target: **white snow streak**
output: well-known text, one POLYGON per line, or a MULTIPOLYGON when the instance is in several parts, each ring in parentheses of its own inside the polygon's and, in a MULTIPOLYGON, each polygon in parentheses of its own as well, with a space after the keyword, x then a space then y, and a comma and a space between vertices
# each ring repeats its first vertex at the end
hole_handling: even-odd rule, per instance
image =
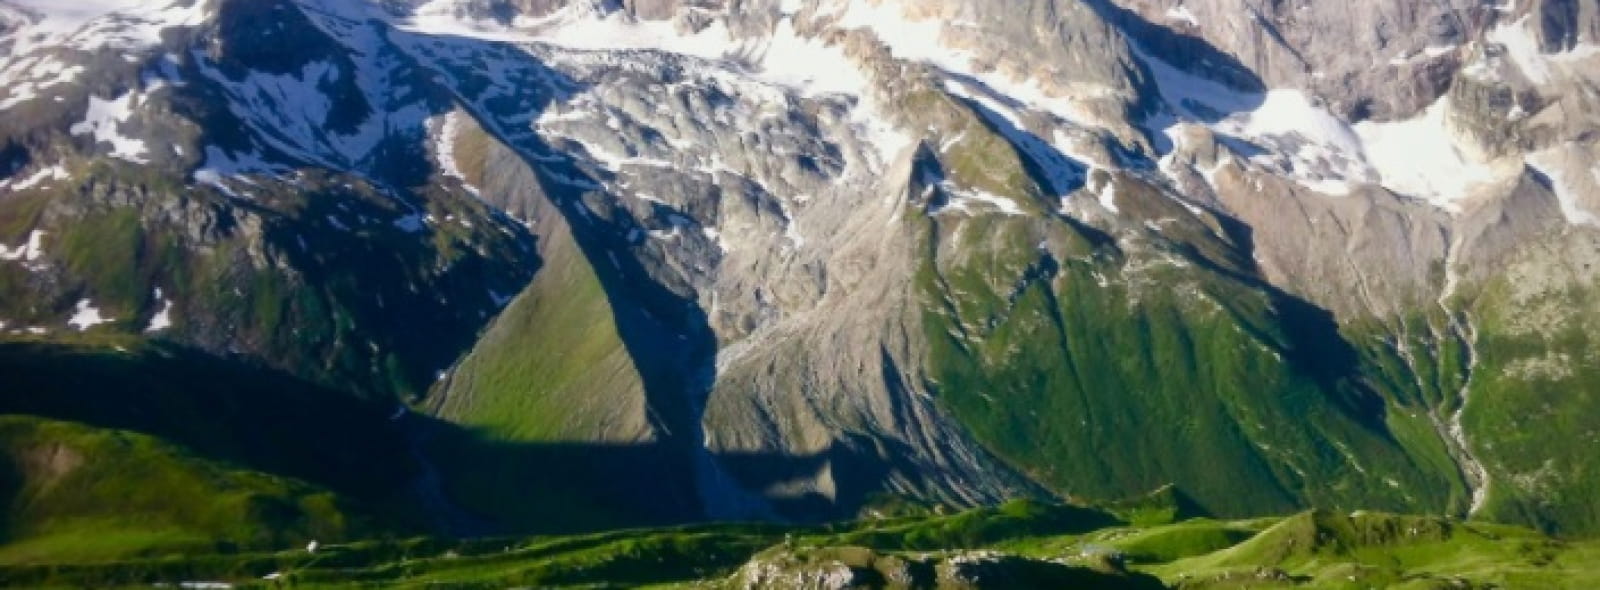
POLYGON ((135 93, 129 92, 114 100, 104 100, 97 97, 90 96, 84 121, 73 125, 69 130, 73 135, 91 134, 98 143, 109 143, 112 147, 111 156, 135 163, 147 163, 146 155, 148 151, 144 141, 123 135, 118 128, 133 115, 135 93))
POLYGON ((40 186, 47 180, 65 180, 71 177, 65 168, 59 165, 43 168, 26 177, 19 179, 8 179, 0 182, 0 190, 21 191, 40 186))
POLYGON ((82 299, 77 304, 75 314, 67 321, 68 325, 80 331, 84 331, 95 326, 113 321, 112 319, 101 315, 100 310, 95 307, 89 299, 82 299))
POLYGON ((1600 183, 1591 183, 1582 174, 1574 174, 1561 161, 1555 150, 1531 154, 1525 159, 1528 165, 1546 176, 1550 181, 1562 213, 1570 224, 1584 224, 1600 227, 1600 217, 1593 212, 1584 209, 1579 193, 1600 194, 1592 191, 1600 190, 1600 183))
POLYGON ((32 230, 25 243, 13 248, 9 248, 0 243, 0 260, 11 261, 23 261, 32 262, 38 260, 43 254, 42 239, 46 232, 39 230, 32 230))
POLYGON ((171 317, 173 302, 169 299, 165 299, 161 289, 158 287, 154 289, 154 297, 161 305, 158 311, 151 319, 144 331, 147 333, 155 333, 168 329, 173 325, 171 317))

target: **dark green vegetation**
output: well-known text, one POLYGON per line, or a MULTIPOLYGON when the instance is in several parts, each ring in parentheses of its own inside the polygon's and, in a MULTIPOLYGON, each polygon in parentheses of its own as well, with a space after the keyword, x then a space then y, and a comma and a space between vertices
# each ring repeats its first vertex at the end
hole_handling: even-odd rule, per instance
POLYGON ((1067 221, 994 216, 968 219, 934 217, 927 237, 933 252, 918 278, 927 307, 925 323, 938 399, 983 442, 1022 471, 1062 494, 1103 502, 1170 483, 1207 513, 1238 516, 1313 506, 1437 512, 1463 508, 1460 478, 1432 432, 1414 436, 1417 426, 1385 413, 1385 400, 1363 380, 1359 358, 1328 314, 1250 277, 1250 262, 1226 231, 1213 234, 1203 224, 1224 222, 1191 214, 1139 181, 1113 178, 1122 208, 1152 207, 1149 216, 1170 218, 1165 232, 1122 241, 1067 221), (1172 242, 1171 234, 1186 235, 1192 242, 1172 242))
POLYGON ((687 470, 676 453, 648 443, 653 426, 644 422, 644 380, 625 346, 605 290, 566 230, 544 240, 542 253, 545 264, 530 286, 489 325, 472 351, 455 368, 428 403, 430 412, 462 429, 449 429, 431 440, 430 451, 444 478, 447 493, 466 509, 493 516, 511 530, 570 531, 680 521, 693 516, 687 470), (616 485, 619 472, 653 484, 647 492, 616 485), (542 501, 528 502, 529 490, 538 490, 542 501), (556 346, 529 347, 528 343, 561 343, 556 346))
POLYGON ((267 369, 224 360, 179 347, 103 335, 91 343, 69 344, 18 342, 0 344, 0 413, 5 415, 7 553, 29 562, 53 553, 43 550, 53 546, 69 555, 90 557, 222 547, 258 548, 282 545, 286 539, 316 538, 335 539, 424 530, 427 524, 410 507, 407 488, 417 470, 406 451, 406 440, 386 418, 393 407, 368 404, 267 369), (78 543, 73 534, 94 530, 96 544, 78 543))
POLYGON ((98 560, 59 558, 57 566, 0 565, 0 579, 25 586, 114 586, 186 581, 226 581, 248 586, 274 586, 262 578, 276 573, 277 585, 325 587, 597 587, 682 586, 790 588, 835 575, 865 587, 967 588, 1065 587, 1112 588, 1338 588, 1353 587, 1458 588, 1586 588, 1600 582, 1600 545, 1557 541, 1523 528, 1388 514, 1307 512, 1288 517, 1235 521, 1200 519, 1132 525, 1095 510, 1017 501, 946 516, 929 514, 817 527, 722 524, 580 535, 447 541, 422 538, 321 545, 314 553, 299 547, 274 551, 198 552, 189 555, 98 560))
POLYGON ((243 470, 203 458, 149 436, 21 416, 0 417, 0 454, 4 467, 5 545, 0 546, 0 563, 95 560, 161 555, 169 553, 197 554, 239 548, 283 547, 307 539, 345 537, 361 528, 347 512, 342 499, 327 491, 294 480, 243 470))
MULTIPOLYGON (((1508 522, 1530 523, 1543 529, 1586 535, 1600 528, 1600 461, 1600 429, 1593 418, 1600 415, 1600 344, 1600 282, 1580 283, 1541 292, 1540 283, 1551 280, 1552 271, 1538 271, 1538 265, 1577 259, 1578 250, 1595 250, 1594 243, 1571 236, 1559 236, 1530 245, 1527 255, 1518 260, 1507 278, 1489 283, 1473 304, 1473 314, 1477 321, 1476 350, 1480 363, 1467 391, 1471 398, 1462 420, 1478 444, 1482 459, 1495 478, 1488 495, 1484 516, 1508 522)), ((1593 269, 1563 262, 1559 270, 1593 277, 1593 269)))
MULTIPOLYGON (((943 406, 999 457, 1060 495, 1101 502, 1168 483, 1205 513, 1235 517, 1309 507, 1466 515, 1522 524, 1556 534, 1591 534, 1600 522, 1596 417, 1596 355, 1600 353, 1595 274, 1586 262, 1595 252, 1594 240, 1580 233, 1551 231, 1484 265, 1500 268, 1481 284, 1456 286, 1441 261, 1435 271, 1445 295, 1390 318, 1340 318, 1266 282, 1252 255, 1251 229, 1227 218, 1183 207, 1158 184, 1136 174, 1093 172, 1089 191, 1111 195, 1124 216, 1155 221, 1140 228, 1083 225, 1071 217, 931 215, 922 232, 923 262, 916 280, 925 311, 923 335, 929 341, 930 384, 943 406)), ((1016 163, 989 152, 1006 147, 964 143, 944 158, 959 176, 962 162, 981 159, 990 175, 1017 177, 1016 163)), ((1027 196, 1030 192, 999 186, 1002 195, 1027 196)))

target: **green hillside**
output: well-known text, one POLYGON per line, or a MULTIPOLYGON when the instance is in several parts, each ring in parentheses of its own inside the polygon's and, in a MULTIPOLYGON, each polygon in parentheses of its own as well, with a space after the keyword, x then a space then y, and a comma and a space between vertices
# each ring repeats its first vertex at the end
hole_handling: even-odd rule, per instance
POLYGON ((1119 185, 1123 206, 1163 207, 1172 227, 1187 227, 1194 242, 1180 245, 1155 235, 1123 243, 1070 223, 996 217, 930 222, 927 240, 933 253, 917 278, 925 299, 924 332, 930 343, 933 385, 943 405, 990 448, 1025 473, 1065 495, 1106 501, 1171 482, 1207 512, 1237 516, 1312 506, 1437 511, 1461 506, 1461 483, 1435 437, 1404 415, 1386 413, 1384 398, 1362 381, 1358 357, 1327 313, 1252 279, 1236 247, 1205 229, 1206 220, 1182 210, 1168 198, 1131 179, 1119 185))
POLYGON ((345 501, 327 490, 294 480, 245 470, 220 462, 201 458, 184 449, 145 435, 22 416, 0 416, 0 491, 5 503, 0 562, 14 564, 47 561, 88 561, 271 548, 302 544, 315 539, 339 539, 370 530, 362 518, 349 514, 345 501))
POLYGON ((1089 508, 1014 502, 995 508, 811 527, 724 524, 577 535, 452 541, 423 538, 323 545, 314 552, 289 546, 279 551, 195 554, 168 558, 136 558, 94 563, 63 556, 50 566, 0 565, 0 578, 31 586, 117 586, 188 581, 228 582, 245 587, 309 587, 794 588, 842 578, 861 588, 1007 588, 1030 587, 1097 588, 1588 588, 1600 582, 1600 543, 1555 540, 1524 528, 1370 512, 1343 516, 1320 512, 1238 521, 1200 519, 1133 525, 1089 508))
MULTIPOLYGON (((140 437, 141 445, 221 470, 234 471, 276 482, 298 481, 299 488, 333 494, 383 525, 365 519, 349 518, 326 536, 353 537, 387 531, 419 531, 431 526, 428 516, 417 510, 411 487, 417 470, 405 432, 390 418, 395 406, 370 404, 257 365, 220 359, 177 346, 109 336, 97 336, 71 343, 35 341, 0 342, 0 415, 16 421, 44 420, 75 423, 91 432, 125 432, 124 437, 140 437)), ((108 474, 95 486, 105 488, 104 508, 108 513, 125 512, 135 518, 151 507, 141 504, 121 505, 117 492, 139 484, 134 481, 120 482, 108 474)), ((13 445, 48 448, 57 430, 17 429, 10 438, 13 445)), ((205 493, 195 492, 193 510, 205 509, 205 493)), ((258 534, 270 536, 280 527, 265 527, 258 534)), ((118 471, 135 479, 140 473, 118 471)))

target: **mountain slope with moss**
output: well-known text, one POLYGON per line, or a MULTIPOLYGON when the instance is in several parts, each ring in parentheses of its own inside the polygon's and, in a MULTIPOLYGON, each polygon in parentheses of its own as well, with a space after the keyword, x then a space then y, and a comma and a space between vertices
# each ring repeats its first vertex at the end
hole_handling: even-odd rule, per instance
POLYGON ((0 418, 0 447, 5 463, 5 543, 0 560, 9 564, 73 561, 97 561, 225 551, 271 549, 318 539, 356 538, 373 530, 370 516, 357 514, 346 500, 330 492, 304 483, 245 470, 199 457, 181 448, 146 435, 21 416, 0 418))
MULTIPOLYGON (((222 543, 277 542, 354 513, 324 541, 405 535, 565 535, 710 522, 821 523, 935 507, 955 511, 1023 500, 1109 505, 1144 492, 1228 525, 1139 530, 1145 553, 1202 573, 1235 567, 1164 543, 1241 546, 1251 516, 1368 510, 1524 526, 1567 539, 1600 532, 1595 371, 1600 252, 1599 10, 1584 2, 1377 2, 1363 10, 1237 5, 1240 0, 871 0, 628 1, 106 0, 70 7, 44 0, 0 1, 0 415, 81 425, 12 430, 19 457, 67 438, 103 447, 118 439, 181 479, 212 479, 312 516, 273 520, 217 491, 219 514, 190 523, 135 493, 16 505, 16 523, 102 518, 119 510, 222 543), (326 492, 338 509, 305 505, 326 492)), ((834 553, 771 553, 780 570, 837 559, 861 575, 937 581, 960 563, 842 540, 834 553)), ((1254 554, 1241 561, 1320 581, 1322 559, 1356 542, 1409 552, 1363 528, 1318 516, 1286 538, 1360 537, 1293 555, 1254 554)), ((923 531, 929 549, 976 550, 991 540, 923 531)), ((126 489, 121 472, 88 470, 89 488, 126 489)), ((1078 575, 1029 561, 1020 576, 1078 575)), ((1134 529, 1175 507, 1145 506, 1134 529)), ((48 501, 32 474, 17 487, 48 501)))

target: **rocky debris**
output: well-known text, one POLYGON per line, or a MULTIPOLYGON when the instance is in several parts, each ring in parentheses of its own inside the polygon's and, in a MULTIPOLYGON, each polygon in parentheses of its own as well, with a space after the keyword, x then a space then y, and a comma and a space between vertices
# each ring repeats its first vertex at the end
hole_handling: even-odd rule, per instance
MULTIPOLYGON (((1486 19, 1491 18, 1488 6, 1478 2, 1374 2, 1359 9, 1323 3, 1260 3, 1241 0, 1107 0, 1130 11, 1122 19, 1147 23, 1175 31, 1179 36, 1196 37, 1225 54, 1239 68, 1254 74, 1266 88, 1303 88, 1325 99, 1334 113, 1352 119, 1405 119, 1425 107, 1449 87, 1448 72, 1486 19)), ((1165 51, 1156 44, 1151 50, 1180 59, 1176 63, 1185 64, 1181 52, 1165 51)), ((1139 42, 1160 41, 1164 34, 1138 35, 1139 42)), ((1183 47, 1180 41, 1170 41, 1171 47, 1183 47)))
POLYGON ((795 548, 786 546, 771 549, 755 556, 727 581, 730 587, 748 590, 771 588, 798 588, 824 590, 863 588, 966 590, 1033 587, 1162 588, 1162 584, 1153 577, 1121 571, 1103 571, 989 551, 978 551, 893 555, 858 547, 813 547, 795 548))

